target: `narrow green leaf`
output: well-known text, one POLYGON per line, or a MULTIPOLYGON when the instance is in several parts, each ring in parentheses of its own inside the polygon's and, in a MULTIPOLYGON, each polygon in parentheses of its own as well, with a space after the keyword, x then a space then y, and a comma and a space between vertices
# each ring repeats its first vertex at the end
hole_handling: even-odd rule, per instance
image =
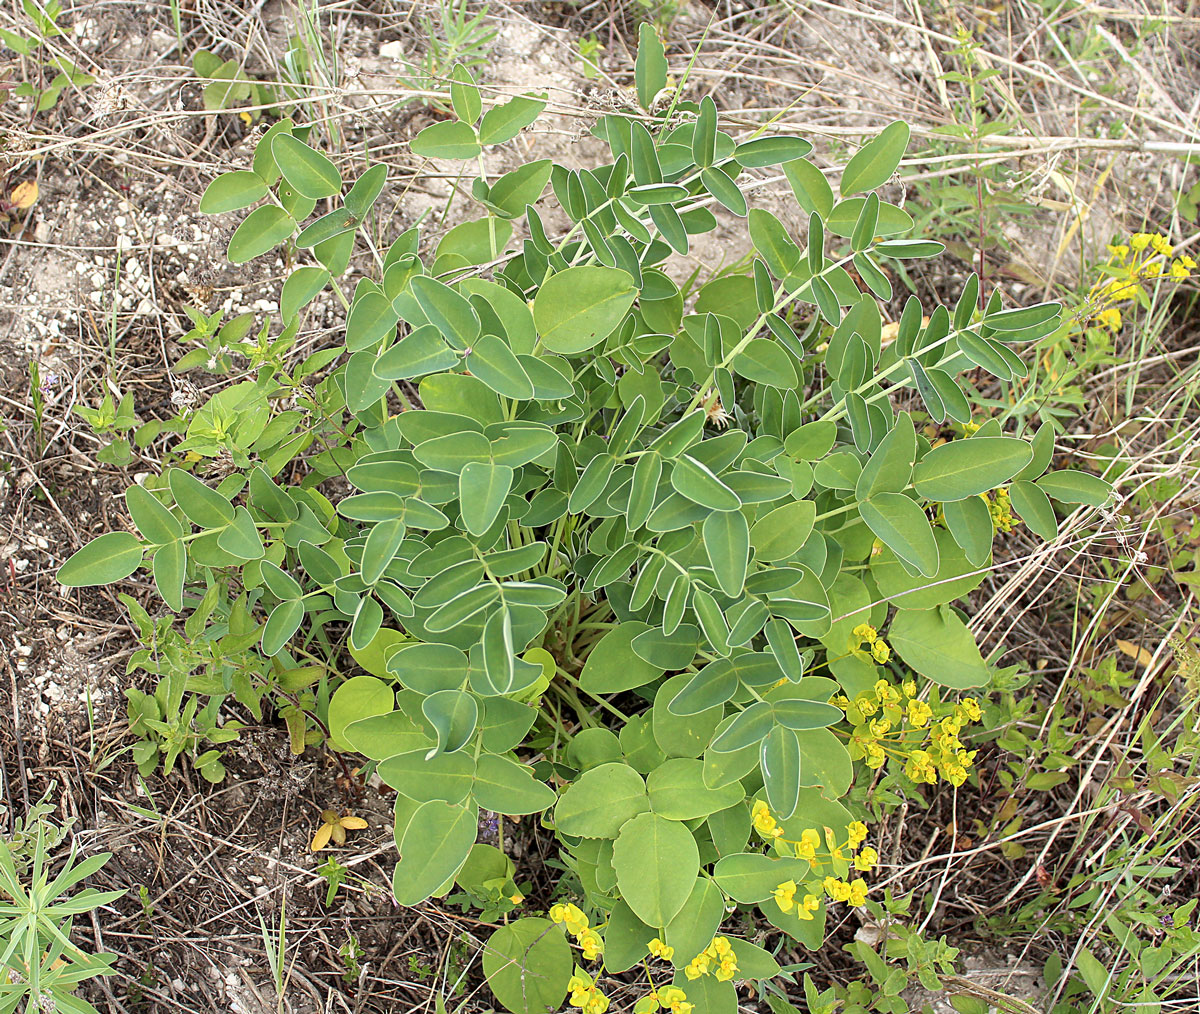
POLYGON ((139 568, 142 558, 143 546, 135 536, 127 532, 111 532, 100 536, 87 544, 75 553, 60 567, 56 578, 59 584, 69 587, 82 587, 109 584, 127 577, 139 568))

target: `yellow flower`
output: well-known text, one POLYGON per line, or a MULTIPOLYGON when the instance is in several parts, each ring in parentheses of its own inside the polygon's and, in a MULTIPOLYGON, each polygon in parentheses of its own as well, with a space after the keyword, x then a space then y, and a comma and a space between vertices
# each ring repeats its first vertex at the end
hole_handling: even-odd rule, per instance
POLYGON ((1150 245, 1154 252, 1164 257, 1170 257, 1173 252, 1173 248, 1165 235, 1151 236, 1150 245))
POLYGON ((822 842, 821 835, 817 829, 809 828, 802 831, 799 842, 795 844, 797 857, 811 861, 815 860, 817 848, 821 846, 822 842))
POLYGON ((732 954, 732 947, 728 939, 722 936, 715 936, 705 950, 708 955, 713 958, 723 958, 732 954))
POLYGON ((722 959, 717 969, 714 973, 715 978, 719 981, 728 981, 733 978, 738 970, 736 959, 732 954, 722 959))
POLYGON ((861 878, 857 878, 848 884, 849 891, 847 901, 853 907, 861 907, 865 902, 868 891, 868 887, 865 881, 861 878))
POLYGON ((509 900, 515 905, 520 903, 524 901, 524 896, 518 892, 512 895, 509 900))
POLYGON ((665 945, 657 936, 648 943, 648 950, 650 954, 665 961, 670 961, 674 955, 674 947, 665 945))
POLYGON ((907 708, 907 717, 910 724, 918 728, 922 728, 928 723, 932 716, 932 710, 929 705, 919 700, 913 699, 908 701, 907 708))
POLYGON ((752 808, 752 817, 755 829, 765 837, 780 837, 783 833, 783 829, 779 827, 775 819, 770 813, 769 808, 766 803, 760 800, 756 800, 752 808))
POLYGON ((831 876, 827 876, 823 882, 823 886, 829 897, 835 901, 846 901, 850 896, 851 890, 850 885, 831 876))
POLYGON ((910 698, 916 696, 916 685, 914 680, 907 680, 902 685, 902 689, 905 696, 910 698))
POLYGON ((1151 242, 1152 236, 1146 233, 1136 233, 1130 236, 1130 246, 1136 252, 1141 252, 1147 249, 1151 242))
POLYGON ((1114 257, 1123 262, 1128 258, 1130 250, 1128 244, 1121 244, 1115 245, 1109 244, 1107 248, 1110 254, 1114 257))
POLYGON ((863 693, 855 702, 855 706, 862 715, 868 717, 874 714, 878 711, 878 705, 875 700, 863 693))
POLYGON ((1178 262, 1190 271, 1195 269, 1197 266, 1197 261, 1188 255, 1184 254, 1178 258, 1178 262))
POLYGON ((870 730, 872 735, 877 738, 881 738, 887 734, 891 729, 892 723, 886 719, 881 718, 870 723, 870 730))
POLYGON ((1098 313, 1095 319, 1100 325, 1108 329, 1114 333, 1120 330, 1122 323, 1120 311, 1113 306, 1098 313))
POLYGON ((875 628, 865 623, 857 626, 852 630, 852 636, 862 641, 864 640, 870 643, 874 643, 878 636, 875 628))
POLYGON ((686 977, 690 980, 694 980, 704 975, 708 974, 711 963, 711 959, 707 953, 701 952, 688 963, 684 970, 686 977))
POLYGON ((849 846, 851 849, 855 848, 866 839, 868 832, 867 826, 861 821, 852 821, 848 828, 849 846))
POLYGON ((672 986, 666 986, 657 992, 659 1005, 665 1010, 669 1010, 674 1014, 689 1014, 694 1009, 694 1005, 687 1001, 686 993, 682 989, 672 986))
POLYGON ((937 780, 937 775, 930 756, 925 750, 913 750, 910 754, 905 766, 905 774, 915 782, 924 782, 930 784, 935 784, 937 780))
POLYGON ((310 847, 313 852, 320 851, 328 845, 331 839, 338 845, 344 845, 346 841, 346 831, 364 829, 369 826, 366 820, 350 815, 341 816, 335 811, 326 809, 322 811, 320 815, 322 823, 313 837, 310 847))
POLYGON ((879 861, 879 855, 876 849, 870 846, 866 846, 859 851, 854 860, 854 865, 857 870, 864 872, 870 872, 879 861))
POLYGON ((603 941, 596 931, 590 928, 584 930, 578 935, 577 940, 582 949, 585 960, 594 961, 603 953, 603 941))
POLYGON ((882 665, 889 661, 891 649, 883 640, 878 640, 872 644, 871 653, 876 662, 882 665))
POLYGON ((785 913, 790 912, 795 904, 794 900, 797 889, 797 885, 793 879, 780 884, 774 889, 772 893, 781 911, 785 913))
POLYGON ((886 754, 882 746, 877 743, 873 742, 866 745, 865 763, 869 768, 876 769, 882 766, 886 759, 886 754))
POLYGON ((552 906, 549 913, 551 920, 556 923, 565 924, 568 932, 577 937, 589 928, 589 919, 575 904, 557 904, 552 906))
POLYGON ((1173 280, 1186 280, 1190 275, 1188 268, 1183 264, 1181 260, 1175 260, 1170 267, 1170 275, 1173 280))
POLYGON ((802 903, 797 905, 797 916, 802 920, 810 921, 814 918, 814 914, 820 907, 820 898, 810 893, 805 895, 802 903))
POLYGON ((969 719, 973 721, 979 721, 982 717, 982 709, 977 700, 970 697, 961 699, 960 704, 966 713, 969 719))

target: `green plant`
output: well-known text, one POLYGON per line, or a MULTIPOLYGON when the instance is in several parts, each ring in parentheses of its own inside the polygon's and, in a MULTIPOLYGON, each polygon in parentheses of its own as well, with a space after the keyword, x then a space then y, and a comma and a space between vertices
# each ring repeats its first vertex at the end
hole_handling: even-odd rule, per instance
POLYGON ((134 457, 129 439, 124 434, 137 427, 132 392, 127 392, 115 401, 112 391, 106 390, 98 407, 94 408, 79 404, 75 405, 75 410, 88 424, 97 435, 109 441, 96 452, 97 461, 122 467, 133 462, 134 457))
MULTIPOLYGON (((209 50, 200 49, 193 56, 193 69, 196 76, 205 82, 202 95, 203 107, 208 112, 213 113, 245 106, 256 107, 271 107, 275 101, 275 88, 246 74, 239 60, 234 58, 223 60, 209 50)), ((240 114, 247 124, 257 122, 264 112, 264 108, 255 108, 240 114)))
MULTIPOLYGON (((739 142, 721 130, 712 99, 690 104, 677 97, 658 119, 637 111, 603 116, 592 130, 612 152, 608 164, 574 172, 542 159, 470 188, 484 215, 442 235, 427 267, 413 231, 399 236, 348 302, 345 343, 294 361, 289 345, 246 380, 212 396, 210 443, 187 442, 188 453, 227 461, 214 487, 188 471, 186 458, 125 494, 138 532, 108 532, 79 550, 58 573, 65 586, 119 582, 151 552, 154 582, 173 613, 194 607, 193 587, 206 587, 202 630, 233 609, 266 670, 321 672, 321 690, 300 706, 306 725, 334 751, 364 754, 397 792, 395 899, 408 906, 459 887, 501 918, 511 875, 504 857, 476 847, 480 811, 544 817, 581 899, 501 925, 488 940, 482 964, 498 1003, 517 1013, 571 1004, 597 1014, 607 1007, 602 975, 642 965, 649 979, 639 1009, 733 1011, 734 977, 768 981, 781 971, 772 953, 722 927, 731 906, 811 948, 821 946, 829 906, 867 904, 867 874, 878 859, 850 787, 888 763, 895 793, 969 778, 972 758, 958 736, 980 709, 958 693, 994 679, 956 602, 984 580, 994 541, 1022 521, 1041 539, 1057 534, 1054 503, 1105 505, 1110 485, 1080 470, 1052 470, 1051 430, 1024 439, 972 414, 977 395, 954 377, 977 366, 1003 381, 1026 370, 1010 346, 1037 340, 1061 326, 1058 303, 1012 309, 970 277, 954 306, 907 303, 895 339, 884 345, 878 301, 893 296, 883 265, 940 253, 940 242, 902 239, 913 220, 874 192, 891 177, 908 145, 909 128, 897 121, 861 147, 842 171, 838 198, 799 137, 758 135, 739 142), (716 203, 746 223, 754 254, 743 267, 698 283, 689 312, 669 258, 717 224, 716 203), (781 165, 808 226, 804 250, 775 215, 749 205, 737 181, 745 170, 781 165), (548 185, 572 226, 554 242, 536 207, 548 185), (512 252, 513 220, 523 217, 531 237, 512 252)), ((349 189, 312 134, 280 120, 257 145, 252 168, 218 176, 201 201, 210 214, 251 209, 229 240, 229 260, 240 264, 282 245, 299 261, 283 284, 280 341, 294 340, 303 307, 348 268, 355 236, 386 183, 384 166, 371 166, 349 189), (321 199, 338 205, 303 227, 321 199)), ((466 66, 452 70, 453 119, 427 126, 411 143, 421 156, 471 160, 534 121, 545 103, 520 97, 487 110, 466 66)), ((663 44, 643 25, 635 77, 642 111, 667 87, 663 44)))
POLYGON ((581 66, 581 71, 586 79, 593 80, 601 74, 598 64, 600 54, 604 52, 604 47, 594 32, 586 36, 580 36, 576 41, 576 47, 581 66))
POLYGON ((347 940, 338 948, 338 955, 343 965, 342 980, 347 984, 355 982, 361 974, 360 959, 365 956, 365 952, 356 937, 347 930, 347 940))
MULTIPOLYGON (((471 13, 468 0, 436 0, 434 15, 420 14, 417 19, 422 48, 419 62, 406 64, 406 73, 400 77, 400 84, 417 92, 444 93, 446 82, 455 67, 461 66, 471 70, 484 66, 488 61, 498 30, 487 23, 489 7, 485 3, 475 14, 471 13)), ((420 99, 440 110, 449 112, 452 107, 436 95, 421 95, 405 101, 420 99)))
POLYGON ((43 799, 8 838, 0 838, 0 1011, 9 1014, 24 1005, 26 1010, 53 1009, 74 1014, 96 1014, 96 1007, 74 994, 81 981, 110 972, 114 954, 88 954, 71 941, 73 919, 120 898, 125 891, 100 891, 88 888, 71 893, 75 886, 101 869, 111 856, 103 852, 78 862, 74 845, 56 874, 51 856, 68 829, 49 820, 52 807, 43 799))
MULTIPOLYGON (((31 98, 34 114, 54 108, 67 88, 82 88, 94 83, 95 78, 81 70, 76 64, 54 49, 51 40, 64 35, 64 31, 57 23, 62 11, 61 0, 52 0, 43 6, 35 0, 22 0, 21 6, 31 23, 31 31, 24 35, 0 28, 0 42, 21 56, 33 59, 37 64, 38 79, 22 82, 12 89, 14 96, 31 98), (48 84, 43 84, 43 77, 53 75, 48 84)), ((7 89, 0 89, 1 100, 7 89)))

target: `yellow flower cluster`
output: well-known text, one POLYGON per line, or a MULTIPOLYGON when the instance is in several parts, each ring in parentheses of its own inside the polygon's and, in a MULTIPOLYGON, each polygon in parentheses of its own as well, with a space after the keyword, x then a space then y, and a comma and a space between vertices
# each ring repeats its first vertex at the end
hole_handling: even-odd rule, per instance
POLYGON ((751 811, 754 828, 765 838, 771 839, 783 837, 784 832, 770 812, 768 805, 761 800, 755 800, 751 811))
POLYGON ((891 649, 887 644, 878 634, 877 629, 865 623, 859 625, 853 629, 852 634, 854 641, 851 648, 852 653, 880 665, 884 664, 890 659, 891 649))
POLYGON ((568 982, 569 1001, 572 1006, 580 1008, 583 1014, 603 1014, 609 1008, 609 998, 601 992, 591 977, 585 971, 577 968, 575 973, 568 982))
POLYGON ((858 878, 848 882, 828 875, 822 882, 822 886, 826 894, 834 901, 847 903, 853 907, 859 907, 865 904, 868 888, 864 879, 858 878))
POLYGON ((796 901, 795 896, 799 888, 793 879, 778 885, 772 893, 780 910, 785 913, 791 912, 795 908, 798 918, 805 920, 812 920, 816 911, 820 909, 820 900, 814 893, 805 893, 801 901, 796 901))
POLYGON ((693 958, 684 968, 685 974, 690 981, 711 973, 719 981, 727 981, 733 978, 738 969, 736 956, 728 939, 722 936, 716 936, 705 949, 693 958))
POLYGON ((690 1014, 694 1009, 694 1004, 688 1002, 686 992, 677 986, 666 986, 652 991, 638 1000, 633 1007, 634 1014, 652 1014, 659 1010, 668 1010, 673 1014, 690 1014))
POLYGON ((982 717, 982 709, 974 698, 965 698, 954 707, 954 712, 931 726, 928 749, 912 750, 905 765, 905 774, 915 782, 936 783, 939 771, 944 779, 956 786, 961 786, 966 780, 977 751, 966 751, 959 737, 963 726, 982 717))
POLYGON ((965 725, 982 719, 982 708, 974 698, 964 698, 958 703, 937 704, 937 709, 916 697, 916 686, 913 680, 906 681, 898 688, 882 678, 876 682, 873 692, 863 692, 851 701, 844 695, 836 696, 830 701, 844 710, 853 727, 848 746, 853 759, 862 760, 869 768, 880 768, 890 757, 903 761, 906 775, 913 781, 934 784, 939 776, 957 786, 965 782, 976 753, 965 749, 958 736, 965 725), (913 734, 919 730, 928 730, 917 739, 913 734))
POLYGON ((980 494, 981 499, 987 504, 992 521, 995 530, 1004 533, 1010 533, 1020 520, 1013 514, 1010 497, 1006 487, 997 487, 993 492, 993 499, 986 494, 980 494))
POLYGON ((666 945, 657 936, 648 943, 648 950, 651 955, 659 958, 667 962, 671 961, 674 955, 674 947, 666 945))
POLYGON ((1095 284, 1089 293, 1089 301, 1097 307, 1092 317, 1094 321, 1114 332, 1120 329, 1122 322, 1121 313, 1115 304, 1134 299, 1145 299, 1145 283, 1165 279, 1178 282, 1188 279, 1197 268, 1196 260, 1185 253, 1174 258, 1174 250, 1165 234, 1135 233, 1130 236, 1128 243, 1108 245, 1109 259, 1103 268, 1106 280, 1095 284))
POLYGON ((568 932, 573 936, 580 947, 586 960, 593 961, 603 954, 603 941, 597 932, 590 928, 589 919, 575 904, 557 904, 551 907, 549 914, 552 921, 564 925, 568 932))

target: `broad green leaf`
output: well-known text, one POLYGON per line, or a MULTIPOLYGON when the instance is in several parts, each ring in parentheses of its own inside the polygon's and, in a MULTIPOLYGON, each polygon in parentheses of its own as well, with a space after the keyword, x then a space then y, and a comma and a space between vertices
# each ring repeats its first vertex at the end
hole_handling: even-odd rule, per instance
POLYGON ((783 226, 775 216, 763 209, 753 208, 749 210, 748 223, 749 234, 756 250, 763 258, 774 276, 778 279, 783 279, 792 274, 800 260, 800 251, 783 226))
POLYGON ((302 196, 318 200, 338 194, 342 186, 342 180, 336 168, 328 158, 288 133, 280 133, 272 139, 271 150, 274 160, 287 182, 302 196))
POLYGON ((289 321, 320 292, 330 280, 330 273, 323 268, 315 266, 306 266, 295 269, 284 283, 281 295, 281 314, 284 321, 289 321))
POLYGON ((175 613, 183 610, 183 587, 186 574, 187 558, 185 546, 182 541, 175 541, 161 546, 154 554, 152 570, 156 587, 167 606, 175 613))
POLYGON ((646 661, 633 650, 632 643, 637 636, 652 629, 648 624, 635 620, 628 620, 605 633, 588 654, 580 675, 580 686, 590 694, 612 694, 650 684, 662 676, 665 670, 646 661))
POLYGON ((792 360, 780 345, 767 338, 754 338, 749 341, 744 349, 733 359, 731 366, 735 373, 749 380, 783 390, 791 390, 797 386, 798 380, 792 360))
POLYGON ((648 926, 639 919, 624 901, 618 900, 613 908, 607 924, 603 931, 604 949, 604 967, 607 972, 616 973, 628 970, 647 957, 647 942, 656 935, 657 929, 648 926))
POLYGON ((615 838, 623 825, 633 817, 650 809, 644 780, 632 767, 623 763, 609 763, 585 771, 567 787, 557 803, 554 816, 555 828, 559 833, 587 838, 615 838))
POLYGON ((695 674, 685 673, 686 681, 668 701, 667 709, 672 716, 689 717, 717 709, 735 696, 739 687, 737 668, 727 659, 718 659, 707 664, 695 674))
POLYGON ((963 622, 947 605, 936 609, 922 610, 898 610, 886 636, 889 643, 904 662, 917 672, 939 684, 957 689, 987 685, 989 672, 972 635, 963 622))
POLYGON ((682 965, 708 947, 725 917, 725 901, 721 889, 706 875, 697 878, 685 904, 666 927, 665 942, 676 950, 675 962, 682 965))
POLYGON ((663 45, 652 23, 644 20, 639 27, 639 38, 635 66, 635 80, 638 103, 644 110, 649 110, 655 97, 667 84, 668 66, 663 45))
POLYGON ((160 545, 179 540, 184 534, 183 526, 157 499, 142 486, 135 484, 126 490, 125 499, 130 515, 138 529, 146 540, 153 545, 160 545))
POLYGON ((920 495, 934 501, 955 501, 989 491, 1009 480, 1032 459, 1032 450, 1027 442, 1014 437, 998 436, 989 437, 977 436, 972 438, 950 441, 931 450, 915 466, 912 483, 920 495))
POLYGON ((558 272, 542 284, 534 301, 534 321, 543 347, 552 352, 569 355, 585 351, 600 343, 619 325, 638 293, 629 274, 620 270, 597 266, 581 265, 558 272))
POLYGON ((908 125, 902 121, 893 121, 878 136, 865 144, 851 159, 842 174, 840 189, 843 196, 867 190, 873 190, 887 182, 895 171, 903 157, 908 144, 910 133, 908 125))
POLYGON ((410 283, 411 292, 430 322, 436 325, 446 339, 455 347, 466 348, 478 338, 481 326, 479 318, 465 296, 438 280, 423 275, 414 277, 410 283))
POLYGON ((553 162, 549 158, 525 164, 516 169, 501 176, 490 188, 487 199, 489 204, 499 208, 510 218, 518 218, 524 211, 527 206, 535 204, 543 192, 549 179, 553 162))
POLYGON ((718 860, 713 871, 714 880, 721 889, 735 901, 744 904, 754 904, 771 898, 773 892, 779 884, 791 880, 801 882, 810 876, 811 868, 808 862, 799 858, 781 857, 754 852, 727 855, 718 860))
POLYGON ((1045 491, 1039 486, 1026 480, 1013 481, 1009 489, 1012 506, 1031 531, 1046 541, 1054 539, 1058 533, 1058 523, 1053 507, 1045 491))
MULTIPOLYGON (((534 122, 546 106, 545 99, 523 96, 518 96, 505 103, 493 107, 485 113, 479 128, 479 141, 488 145, 504 143, 516 137, 520 131, 534 122)), ((441 157, 475 157, 455 155, 441 157)))
POLYGON ((478 808, 472 804, 452 804, 440 801, 428 801, 418 806, 403 829, 397 828, 396 838, 400 859, 393 873, 393 895, 401 906, 419 905, 451 879, 467 858, 478 833, 478 808))
POLYGON ((91 541, 75 553, 60 567, 56 577, 58 583, 68 587, 83 587, 107 584, 121 580, 136 571, 142 562, 143 546, 135 536, 127 532, 109 532, 91 541))
POLYGON ((479 89, 470 70, 461 63, 456 63, 451 72, 450 90, 452 105, 455 113, 461 121, 473 125, 482 113, 482 102, 479 89))
POLYGON ((469 669, 468 657, 463 651, 448 644, 430 643, 417 643, 404 646, 390 656, 386 664, 387 671, 396 676, 405 687, 424 695, 431 695, 440 691, 460 688, 466 680, 469 669))
POLYGON ((518 815, 538 813, 555 804, 557 796, 551 788, 534 778, 527 767, 505 757, 484 753, 477 759, 474 797, 482 808, 500 813, 518 815))
POLYGON ((760 761, 766 795, 772 812, 782 819, 789 817, 796 811, 801 775, 801 759, 799 739, 793 730, 777 723, 761 744, 760 761))
POLYGON ((297 228, 296 220, 280 207, 272 204, 262 206, 251 212, 235 231, 229 242, 227 256, 231 263, 238 264, 247 262, 266 253, 291 237, 297 228))
POLYGON ((671 484, 678 493, 692 501, 715 511, 737 511, 741 506, 741 502, 737 495, 704 464, 687 454, 682 454, 675 463, 671 473, 671 484))
POLYGON ((199 209, 202 214, 216 214, 243 209, 255 203, 267 194, 267 184, 256 173, 244 170, 238 170, 221 174, 209 184, 200 200, 199 209))
POLYGON ((723 169, 715 167, 705 167, 701 173, 701 181, 707 192, 732 213, 741 217, 746 217, 748 208, 746 197, 736 183, 723 169))
POLYGON ((928 519, 921 507, 904 494, 881 492, 859 504, 860 514, 873 533, 898 556, 928 578, 936 574, 938 566, 938 548, 928 519))
POLYGON ((380 523, 373 527, 369 533, 363 551, 363 559, 361 574, 363 581, 368 585, 375 585, 382 576, 384 571, 394 558, 408 530, 400 519, 392 519, 380 523))
POLYGON ((483 948, 483 970, 489 987, 498 1002, 513 1014, 543 1014, 560 1008, 567 994, 567 985, 574 967, 573 956, 562 929, 545 918, 522 918, 499 928, 491 936, 483 948))
POLYGON ((533 397, 535 388, 524 368, 504 341, 493 335, 484 335, 472 344, 470 354, 465 357, 464 364, 471 373, 502 397, 519 400, 527 400, 533 397))
POLYGON ((514 471, 510 466, 494 464, 490 462, 469 462, 463 467, 459 477, 459 493, 463 524, 472 535, 481 536, 489 529, 497 517, 512 486, 514 471))
POLYGON ((478 706, 475 698, 469 693, 459 690, 443 690, 429 696, 422 703, 422 712, 434 730, 437 738, 437 752, 452 752, 463 748, 475 732, 478 719, 478 706))
POLYGON ((835 204, 833 192, 823 172, 809 160, 803 158, 783 164, 783 169, 796 200, 803 210, 809 214, 816 213, 823 219, 828 217, 835 204))
POLYGON ((654 813, 642 813, 622 826, 614 845, 612 863, 622 897, 638 917, 648 925, 662 929, 677 915, 689 897, 699 869, 699 853, 694 836, 682 823, 664 818, 654 813))
POLYGON ((756 168, 772 166, 795 161, 803 158, 811 152, 813 147, 811 143, 801 138, 779 135, 753 139, 738 145, 733 152, 733 158, 744 168, 756 168))
POLYGON ((900 493, 909 485, 917 452, 915 429, 910 415, 906 412, 900 412, 895 425, 881 441, 863 467, 855 488, 855 496, 860 500, 864 500, 878 493, 900 493))
POLYGON ((873 554, 870 561, 871 574, 881 595, 898 608, 917 609, 932 608, 964 597, 982 582, 990 546, 991 518, 984 506, 983 519, 987 522, 989 536, 985 546, 982 566, 974 564, 969 560, 951 532, 942 527, 932 530, 937 544, 939 561, 937 572, 930 577, 914 576, 900 561, 894 552, 886 546, 877 554, 873 554))
POLYGON ((468 752, 461 751, 427 757, 427 749, 417 749, 389 756, 380 762, 376 770, 380 778, 384 783, 418 802, 438 800, 450 803, 461 803, 471 793, 475 778, 476 764, 468 752))
POLYGON ((649 773, 646 781, 651 810, 658 815, 674 820, 688 820, 703 816, 728 808, 744 798, 744 789, 736 782, 714 790, 706 786, 702 778, 703 764, 699 759, 671 758, 649 773))
POLYGON ((741 594, 745 581, 750 545, 749 527, 745 517, 740 510, 714 511, 703 522, 702 537, 709 560, 721 589, 729 596, 736 597, 741 594))
POLYGON ((233 521, 235 512, 230 501, 189 473, 173 467, 167 471, 168 483, 176 502, 188 519, 201 528, 210 529, 221 528, 233 521))
POLYGON ((943 504, 943 513, 947 526, 957 545, 961 547, 968 561, 975 566, 983 566, 990 557, 994 531, 994 527, 988 506, 980 497, 976 496, 943 504))
POLYGON ((265 552, 263 544, 254 522, 246 508, 240 505, 235 509, 233 522, 218 535, 217 543, 220 548, 234 556, 247 561, 261 559, 265 552))
POLYGON ((681 673, 671 677, 661 684, 657 690, 651 715, 654 738, 667 757, 699 757, 712 739, 713 733, 723 716, 723 707, 718 705, 694 714, 683 716, 672 713, 669 706, 693 679, 690 673, 681 673))
POLYGON ((368 168, 355 182, 343 200, 346 211, 358 221, 362 221, 366 216, 378 198, 386 182, 387 174, 387 166, 383 163, 376 163, 368 168))
POLYGON ((458 364, 460 358, 446 343, 436 325, 428 324, 417 328, 394 344, 376 359, 372 368, 376 376, 388 380, 410 379, 447 370, 458 364))
POLYGON ((264 626, 261 637, 261 647, 263 654, 270 657, 278 654, 299 627, 305 615, 305 606, 302 600, 289 600, 281 603, 272 611, 264 626))
POLYGON ((1072 469, 1063 469, 1050 472, 1036 481, 1036 486, 1049 497, 1064 503, 1088 505, 1094 507, 1101 507, 1108 503, 1114 490, 1108 482, 1092 474, 1072 469))
MULTIPOLYGON (((481 153, 482 149, 473 127, 458 120, 451 121, 447 120, 433 124, 422 129, 412 141, 410 147, 413 154, 424 157, 450 159, 473 159, 481 153)), ((482 127, 487 128, 487 117, 482 127)), ((496 111, 491 109, 488 115, 496 111)))

